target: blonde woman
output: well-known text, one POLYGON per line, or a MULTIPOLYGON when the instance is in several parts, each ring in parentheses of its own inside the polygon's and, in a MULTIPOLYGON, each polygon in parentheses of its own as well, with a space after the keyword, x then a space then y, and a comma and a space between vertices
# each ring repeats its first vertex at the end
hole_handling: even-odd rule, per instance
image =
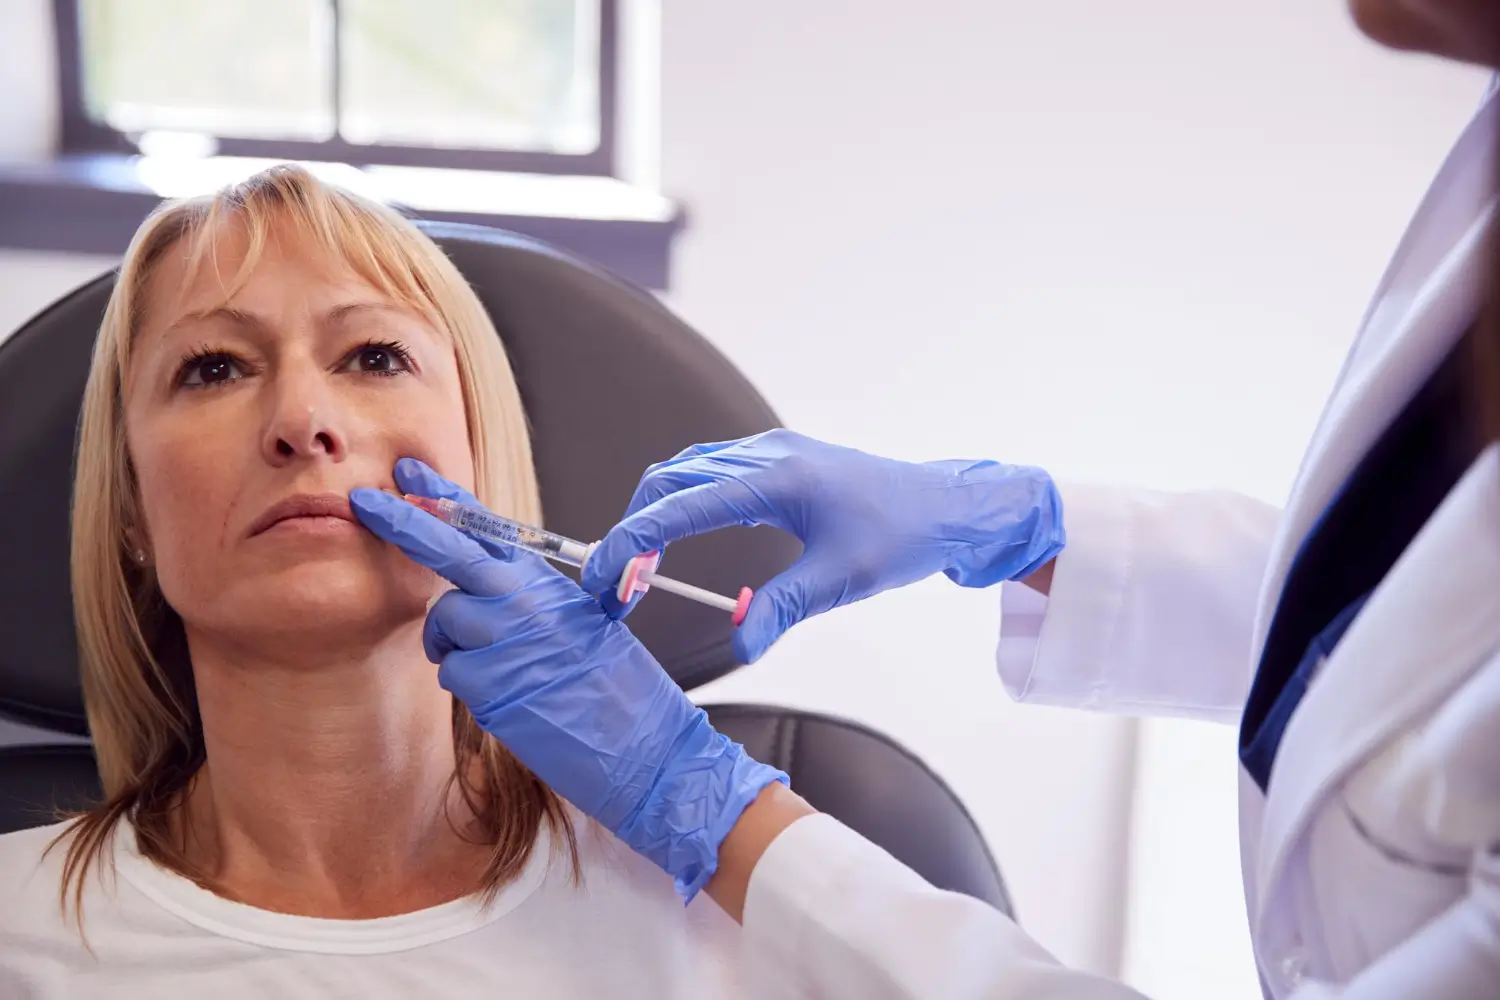
POLYGON ((211 197, 168 204, 144 223, 127 253, 98 338, 84 401, 74 501, 72 575, 87 707, 107 802, 67 824, 0 836, 0 997, 123 997, 714 997, 739 995, 738 927, 707 899, 684 908, 670 878, 565 803, 506 751, 440 683, 421 641, 427 609, 448 584, 357 524, 349 491, 397 486, 423 493, 473 493, 495 509, 533 522, 541 517, 522 406, 499 339, 474 294, 436 246, 401 217, 282 166, 211 197))

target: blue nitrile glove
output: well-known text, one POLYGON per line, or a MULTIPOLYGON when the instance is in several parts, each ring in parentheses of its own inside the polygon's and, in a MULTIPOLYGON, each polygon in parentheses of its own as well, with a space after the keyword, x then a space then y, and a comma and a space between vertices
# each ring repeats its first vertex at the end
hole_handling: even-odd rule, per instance
MULTIPOLYGON (((429 612, 422 637, 428 658, 439 664, 438 681, 468 707, 478 722, 551 788, 671 875, 685 900, 690 900, 716 871, 720 843, 761 789, 788 776, 749 757, 741 746, 719 733, 624 625, 605 614, 599 603, 538 556, 497 543, 482 543, 389 493, 359 488, 349 495, 355 514, 368 529, 459 587, 441 597, 429 612)), ((394 469, 398 489, 417 495, 475 503, 474 498, 418 461, 403 458, 394 469)))
POLYGON ((651 467, 640 481, 622 522, 612 529, 589 559, 581 577, 584 590, 598 594, 612 615, 629 612, 607 595, 632 556, 663 548, 671 541, 733 525, 772 525, 801 539, 805 550, 795 564, 759 589, 734 637, 734 652, 743 663, 753 662, 790 627, 808 617, 941 572, 962 586, 979 587, 1025 576, 1055 557, 1065 544, 1060 497, 1049 475, 1040 469, 984 461, 950 460, 917 464, 885 459, 778 429, 737 441, 692 446, 668 461, 651 467))

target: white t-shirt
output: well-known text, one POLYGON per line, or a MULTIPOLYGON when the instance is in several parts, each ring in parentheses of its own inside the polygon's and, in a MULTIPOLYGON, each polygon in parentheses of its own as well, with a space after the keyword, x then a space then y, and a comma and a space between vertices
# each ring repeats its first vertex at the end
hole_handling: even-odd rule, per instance
POLYGON ((53 826, 0 836, 0 998, 7 1000, 134 1000, 199 997, 221 1000, 452 998, 495 1000, 503 998, 630 998, 711 1000, 742 997, 740 927, 704 895, 685 908, 667 876, 601 829, 575 814, 583 880, 574 886, 566 848, 544 831, 525 871, 484 910, 475 899, 463 899, 409 914, 370 920, 321 919, 269 912, 221 898, 139 856, 129 825, 118 827, 113 846, 114 872, 96 863, 85 886, 84 928, 92 956, 59 906, 59 891, 66 841, 42 860, 43 851, 63 827, 53 826))

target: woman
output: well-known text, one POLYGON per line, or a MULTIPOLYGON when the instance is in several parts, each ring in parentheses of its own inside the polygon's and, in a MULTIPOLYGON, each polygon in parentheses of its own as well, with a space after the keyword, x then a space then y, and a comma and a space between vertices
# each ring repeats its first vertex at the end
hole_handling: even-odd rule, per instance
MULTIPOLYGON (((747 662, 802 618, 941 571, 965 586, 1006 585, 999 670, 1018 698, 1098 709, 1205 716, 1240 721, 1241 846, 1251 930, 1266 996, 1302 1000, 1500 997, 1500 415, 1500 257, 1482 252, 1495 236, 1498 97, 1494 87, 1413 219, 1367 317, 1284 512, 1239 497, 1057 489, 1045 472, 984 462, 898 463, 782 432, 690 449, 646 473, 624 522, 606 537, 582 575, 587 590, 604 595, 628 558, 685 536, 733 524, 774 524, 804 541, 800 562, 758 592, 735 642, 747 662)), ((941 892, 776 782, 735 781, 678 747, 707 740, 696 717, 629 633, 601 622, 596 603, 544 567, 518 559, 482 579, 471 562, 431 615, 444 680, 509 747, 585 813, 602 817, 628 799, 635 813, 659 817, 656 830, 623 829, 623 839, 676 874, 708 858, 706 890, 745 925, 747 974, 765 997, 1111 1000, 1136 995, 1125 986, 1061 967, 1007 918, 973 900, 941 892)), ((1500 5, 1491 0, 1365 0, 1352 4, 1361 26, 1380 41, 1500 68, 1500 5)), ((360 495, 361 520, 431 566, 387 498, 360 495)))
POLYGON ((211 197, 167 204, 142 226, 126 255, 97 342, 82 413, 74 504, 72 573, 88 717, 108 801, 69 824, 0 837, 0 996, 38 999, 92 997, 697 997, 738 995, 738 927, 709 903, 684 909, 669 880, 555 796, 439 686, 421 644, 424 614, 446 584, 358 526, 346 497, 355 486, 474 497, 527 522, 541 519, 522 406, 501 343, 476 297, 434 243, 394 213, 282 166, 211 197))

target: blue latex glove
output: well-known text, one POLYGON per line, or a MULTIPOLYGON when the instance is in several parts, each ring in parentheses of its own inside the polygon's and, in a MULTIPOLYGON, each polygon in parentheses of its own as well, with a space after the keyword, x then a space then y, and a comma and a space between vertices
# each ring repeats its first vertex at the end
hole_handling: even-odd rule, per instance
POLYGON ((885 459, 779 429, 737 441, 692 446, 668 461, 651 467, 640 481, 622 522, 607 534, 584 568, 581 584, 617 616, 629 612, 606 595, 631 558, 684 537, 735 525, 772 525, 801 539, 805 550, 796 563, 758 590, 734 638, 735 653, 743 663, 753 662, 791 626, 811 616, 941 572, 964 587, 982 587, 1025 576, 1052 559, 1065 546, 1061 501, 1051 478, 1040 469, 980 461, 954 460, 918 464, 885 459))
MULTIPOLYGON (((368 529, 459 587, 441 597, 429 612, 422 635, 426 655, 439 666, 438 682, 468 707, 478 722, 555 791, 669 873, 686 901, 691 899, 715 872, 720 843, 764 786, 788 776, 749 757, 741 746, 714 730, 705 713, 688 699, 626 626, 606 615, 599 603, 538 556, 494 542, 482 543, 399 498, 378 490, 358 489, 349 494, 355 514, 368 529)), ((395 467, 396 484, 403 492, 476 504, 475 498, 416 460, 402 459, 395 467)))

